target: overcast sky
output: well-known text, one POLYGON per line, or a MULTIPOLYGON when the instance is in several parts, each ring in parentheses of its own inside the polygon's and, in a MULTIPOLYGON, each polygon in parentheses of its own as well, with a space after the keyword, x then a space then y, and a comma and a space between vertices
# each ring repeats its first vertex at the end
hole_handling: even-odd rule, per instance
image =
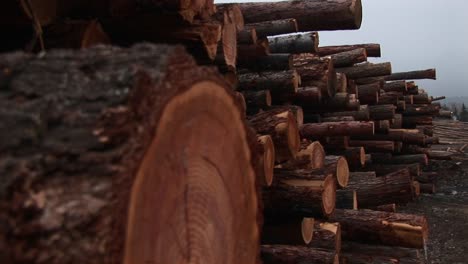
MULTIPOLYGON (((420 87, 425 88, 431 95, 438 96, 442 95, 453 96, 468 96, 468 0, 362 0, 363 8, 363 22, 360 30, 320 32, 320 45, 371 43, 381 43, 382 58, 369 60, 374 61, 391 61, 394 72, 433 68, 437 68, 437 81, 423 80, 417 81, 420 87)), ((227 2, 254 2, 252 1, 239 1, 217 0, 216 3, 227 2)))

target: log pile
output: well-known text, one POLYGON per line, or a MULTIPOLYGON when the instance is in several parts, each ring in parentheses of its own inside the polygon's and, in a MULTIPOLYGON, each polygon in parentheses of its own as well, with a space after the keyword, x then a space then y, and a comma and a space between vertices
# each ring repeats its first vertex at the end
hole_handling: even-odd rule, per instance
POLYGON ((2 57, 0 83, 6 87, 0 94, 2 124, 0 148, 6 155, 0 159, 0 172, 7 176, 6 185, 0 185, 0 220, 18 228, 0 237, 0 246, 8 245, 4 260, 44 263, 85 262, 154 263, 256 263, 259 253, 263 263, 354 263, 420 263, 417 249, 423 249, 428 238, 428 227, 424 216, 396 213, 396 206, 415 200, 422 193, 434 193, 434 174, 422 171, 431 159, 451 159, 451 153, 430 148, 441 141, 434 133, 434 118, 448 115, 439 104, 412 80, 436 78, 434 69, 394 74, 390 63, 369 63, 367 57, 381 57, 380 45, 375 43, 320 47, 318 30, 359 29, 362 18, 361 0, 312 1, 308 0, 214 5, 213 1, 157 1, 123 0, 94 3, 74 1, 68 4, 35 6, 25 0, 1 10, 0 30, 12 33, 11 26, 18 27, 12 40, 0 43, 0 50, 23 49, 30 52, 53 48, 81 49, 111 43, 131 48, 96 47, 83 51, 52 51, 44 57, 16 52, 2 57), (32 145, 21 151, 12 150, 25 142, 32 145), (133 45, 141 40, 159 45, 133 45))

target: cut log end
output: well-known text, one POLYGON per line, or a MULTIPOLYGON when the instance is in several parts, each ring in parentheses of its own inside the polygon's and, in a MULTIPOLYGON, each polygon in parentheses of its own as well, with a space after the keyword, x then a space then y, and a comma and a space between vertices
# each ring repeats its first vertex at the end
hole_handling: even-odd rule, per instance
POLYGON ((322 202, 323 212, 325 216, 329 216, 332 215, 335 209, 336 201, 336 188, 335 179, 332 177, 326 177, 323 184, 324 186, 324 190, 322 194, 322 202))
POLYGON ((264 170, 256 173, 260 175, 260 179, 261 183, 267 186, 271 186, 271 185, 273 181, 275 157, 275 151, 273 142, 270 136, 266 135, 268 136, 261 136, 257 139, 263 147, 264 152, 260 163, 264 166, 260 167, 264 170))
POLYGON ((287 134, 288 144, 290 149, 291 157, 295 157, 297 153, 300 149, 300 144, 299 127, 297 122, 293 115, 291 118, 288 118, 288 123, 287 134))
POLYGON ((301 226, 302 234, 303 239, 305 244, 309 244, 312 240, 313 239, 314 225, 315 223, 314 218, 303 218, 301 226))

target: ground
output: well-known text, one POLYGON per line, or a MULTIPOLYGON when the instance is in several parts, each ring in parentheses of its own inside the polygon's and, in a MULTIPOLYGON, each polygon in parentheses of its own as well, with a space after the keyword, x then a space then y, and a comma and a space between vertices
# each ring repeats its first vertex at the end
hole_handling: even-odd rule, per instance
POLYGON ((466 253, 468 252, 468 161, 458 160, 454 161, 440 161, 431 163, 431 168, 439 172, 438 179, 436 183, 437 189, 436 193, 431 195, 427 194, 421 195, 418 200, 405 206, 400 207, 398 211, 406 213, 423 214, 427 217, 429 224, 430 234, 427 251, 427 263, 438 264, 453 264, 468 263, 468 257, 466 253))

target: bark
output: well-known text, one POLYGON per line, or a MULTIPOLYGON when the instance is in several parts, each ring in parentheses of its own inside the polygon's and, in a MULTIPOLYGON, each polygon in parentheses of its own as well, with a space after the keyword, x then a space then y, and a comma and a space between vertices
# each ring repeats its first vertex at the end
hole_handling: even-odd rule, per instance
POLYGON ((292 94, 296 93, 298 87, 301 81, 300 77, 294 69, 289 71, 275 71, 256 73, 248 73, 239 75, 239 89, 244 90, 270 90, 273 95, 277 94, 281 95, 288 94, 292 94))
POLYGON ((351 121, 355 121, 354 117, 352 116, 337 116, 335 117, 326 117, 322 118, 322 122, 340 122, 351 121))
POLYGON ((255 58, 249 57, 238 57, 238 67, 248 69, 254 71, 285 71, 294 69, 293 68, 292 54, 271 54, 267 56, 253 57, 255 58))
POLYGON ((288 161, 278 166, 282 168, 295 170, 293 169, 316 169, 323 168, 325 159, 325 152, 320 142, 316 141, 313 142, 309 141, 302 141, 300 150, 297 154, 295 158, 288 161))
POLYGON ((397 108, 396 109, 397 111, 402 112, 406 111, 406 102, 403 100, 398 100, 396 104, 397 108))
POLYGON ((320 248, 329 250, 334 252, 339 255, 341 251, 341 231, 340 224, 338 223, 316 222, 314 227, 313 238, 311 242, 308 246, 314 248, 320 248))
POLYGON ((432 103, 432 101, 430 97, 426 94, 419 94, 417 95, 413 95, 413 103, 416 104, 428 104, 432 103))
POLYGON ((357 210, 358 208, 357 192, 355 190, 351 190, 351 189, 346 188, 344 189, 337 190, 336 195, 336 206, 335 204, 336 209, 350 209, 357 210))
POLYGON ((452 158, 454 155, 454 153, 446 151, 439 151, 431 150, 433 151, 428 151, 427 155, 429 159, 436 160, 452 160, 452 158))
POLYGON ((336 92, 344 93, 348 92, 349 94, 348 89, 348 80, 345 74, 341 73, 337 73, 336 76, 337 76, 336 87, 336 92))
POLYGON ((385 77, 385 80, 389 81, 392 80, 404 80, 425 79, 431 79, 435 80, 436 78, 436 70, 434 69, 428 69, 426 70, 416 71, 404 72, 394 73, 385 77))
POLYGON ((321 56, 325 56, 339 53, 354 50, 361 48, 365 48, 367 57, 380 57, 381 53, 380 44, 357 44, 355 45, 351 45, 331 46, 327 46, 319 47, 319 49, 318 54, 321 56))
POLYGON ((395 117, 395 108, 397 108, 393 105, 375 105, 367 107, 369 108, 370 116, 372 120, 387 120, 394 119, 395 117))
MULTIPOLYGON (((222 21, 221 22, 225 20, 225 15, 227 15, 227 17, 234 25, 236 29, 236 32, 240 32, 244 30, 245 23, 243 17, 242 12, 238 4, 228 4, 224 5, 217 5, 216 8, 216 13, 212 16, 215 17, 218 21, 222 21)), ((214 2, 210 0, 211 1, 204 1, 207 2, 214 2)))
MULTIPOLYGON (((348 82, 347 85, 347 92, 351 94, 355 94, 356 96, 360 95, 358 93, 357 85, 355 81, 351 79, 348 79, 347 82, 348 82)), ((345 73, 340 73, 343 74, 345 73)))
POLYGON ((273 53, 290 53, 294 54, 303 53, 313 53, 317 52, 318 46, 319 37, 317 32, 308 32, 306 33, 300 33, 284 35, 274 36, 268 38, 270 50, 273 53))
POLYGON ((380 211, 396 213, 396 204, 392 203, 392 204, 379 205, 379 206, 368 208, 375 211, 380 211))
POLYGON ((325 117, 332 117, 347 116, 351 116, 357 121, 369 121, 370 119, 370 113, 368 108, 367 108, 356 111, 352 111, 334 112, 321 114, 325 117))
POLYGON ((360 28, 362 17, 362 8, 361 1, 357 0, 339 0, 329 1, 325 3, 321 2, 300 0, 295 2, 285 1, 278 2, 248 3, 244 3, 240 4, 246 23, 253 23, 272 20, 293 18, 297 20, 298 30, 302 32, 324 30, 333 30, 356 29, 360 28))
POLYGON ((346 240, 374 244, 414 248, 424 248, 428 235, 428 224, 425 217, 416 215, 384 212, 367 210, 347 210, 337 209, 330 220, 341 223, 342 238, 346 240))
POLYGON ((287 19, 282 19, 269 21, 265 21, 256 23, 251 23, 246 25, 247 29, 253 28, 256 30, 258 38, 265 38, 269 36, 273 36, 298 32, 298 28, 296 20, 292 18, 285 18, 287 19))
POLYGON ((378 76, 374 77, 370 77, 360 78, 355 79, 356 84, 361 85, 369 84, 377 82, 380 82, 383 86, 385 83, 385 76, 378 76))
POLYGON ((407 92, 407 84, 405 80, 402 80, 400 81, 386 82, 383 87, 383 90, 387 92, 403 92, 403 93, 407 92))
POLYGON ((348 164, 346 159, 342 156, 334 156, 330 155, 325 157, 324 164, 324 168, 327 172, 331 172, 334 176, 337 181, 338 187, 343 188, 345 188, 348 184, 350 174, 348 164))
POLYGON ((402 119, 402 126, 405 128, 414 128, 418 126, 432 126, 433 124, 433 117, 431 116, 426 115, 424 116, 404 116, 402 119))
POLYGON ((355 79, 363 78, 368 77, 378 76, 391 74, 392 70, 391 65, 391 63, 387 62, 385 63, 379 63, 375 64, 371 63, 365 63, 357 65, 351 67, 339 68, 336 69, 337 72, 344 73, 346 74, 348 78, 355 79))
POLYGON ((293 217, 286 222, 278 223, 272 223, 270 224, 266 223, 263 227, 262 231, 261 244, 271 244, 294 245, 308 245, 312 241, 314 233, 314 222, 315 222, 313 218, 299 218, 293 217))
POLYGON ((401 114, 395 114, 393 119, 393 123, 392 121, 390 128, 395 129, 400 129, 402 128, 403 118, 401 114))
POLYGON ((365 164, 365 151, 363 147, 350 147, 346 149, 339 151, 329 151, 328 153, 331 155, 337 155, 344 156, 346 159, 348 163, 349 167, 354 169, 363 167, 365 164))
POLYGON ((261 245, 261 254, 262 260, 264 264, 283 264, 306 263, 329 264, 339 264, 339 258, 337 253, 323 249, 314 248, 303 246, 272 245, 261 245))
POLYGON ((280 114, 289 111, 293 114, 296 121, 298 125, 298 127, 302 126, 303 122, 303 112, 302 107, 294 105, 286 105, 280 106, 276 105, 269 108, 268 111, 271 113, 275 113, 280 114))
POLYGON ((388 132, 390 128, 390 120, 377 120, 379 121, 374 121, 376 127, 375 130, 376 133, 388 133, 388 132))
POLYGON ((379 95, 381 87, 380 83, 377 82, 375 83, 364 85, 359 85, 357 86, 358 92, 358 97, 361 103, 364 104, 377 104, 379 101, 379 95))
POLYGON ((3 70, 0 98, 2 126, 0 133, 1 164, 0 205, 1 234, 0 241, 4 263, 143 263, 147 261, 158 263, 194 261, 202 263, 255 263, 258 254, 257 195, 249 145, 251 139, 238 104, 224 80, 212 70, 197 66, 194 60, 180 47, 161 45, 140 44, 129 49, 101 46, 81 51, 61 50, 51 51, 38 57, 24 53, 3 54, 0 59, 3 70), (205 234, 192 233, 191 244, 180 236, 180 230, 211 230, 205 234), (166 225, 169 219, 182 221, 171 221, 171 229, 166 225), (242 195, 242 200, 229 196, 242 195), (224 240, 227 235, 235 240, 224 240), (190 260, 185 259, 190 250, 190 260))
POLYGON ((246 104, 248 109, 266 109, 271 106, 271 95, 269 90, 262 90, 258 91, 242 91, 242 93, 245 99, 246 104))
POLYGON ((276 111, 266 111, 257 114, 248 119, 256 132, 262 135, 270 135, 273 140, 275 148, 275 158, 277 162, 285 161, 294 157, 298 151, 300 146, 299 136, 297 122, 293 114, 289 111, 279 113, 276 111))
POLYGON ((434 136, 434 128, 431 124, 430 126, 428 125, 422 125, 420 126, 416 126, 415 128, 419 130, 421 132, 430 137, 434 136))
POLYGON ((262 151, 258 157, 257 165, 255 169, 257 181, 260 185, 265 186, 270 186, 273 181, 273 175, 275 159, 275 150, 272 138, 268 135, 264 136, 258 136, 258 139, 257 139, 262 151))
POLYGON ((364 147, 365 151, 368 152, 384 152, 391 153, 395 151, 395 142, 393 141, 367 140, 350 140, 350 146, 353 147, 364 147))
POLYGON ((323 97, 328 98, 334 96, 336 89, 336 73, 332 63, 331 59, 327 58, 320 58, 314 54, 308 53, 299 54, 293 55, 293 67, 297 70, 303 81, 303 86, 315 86, 320 88, 323 97))
POLYGON ((320 88, 316 87, 300 87, 295 94, 291 96, 293 98, 289 99, 289 100, 296 104, 301 105, 315 104, 321 102, 322 98, 322 94, 320 88))
POLYGON ((390 129, 387 134, 377 134, 366 136, 354 136, 353 139, 369 140, 380 141, 399 141, 408 144, 423 146, 426 144, 426 136, 421 133, 416 133, 410 132, 405 129, 390 129))
POLYGON ((428 158, 426 154, 415 154, 413 155, 406 155, 392 156, 388 157, 388 156, 380 157, 377 155, 373 155, 372 159, 373 163, 388 164, 409 164, 418 163, 422 165, 423 166, 427 166, 428 164, 428 158))
POLYGON ((270 55, 270 49, 269 51, 268 41, 264 39, 260 39, 262 40, 257 40, 256 44, 249 45, 239 44, 237 47, 237 56, 239 61, 243 61, 242 62, 243 65, 244 63, 258 58, 262 58, 267 56, 270 55))
POLYGON ((419 197, 421 193, 420 186, 419 182, 417 181, 413 181, 413 192, 415 197, 419 197))
MULTIPOLYGON (((376 262, 375 258, 382 258, 387 257, 399 261, 399 263, 424 263, 420 260, 422 260, 423 256, 418 250, 409 248, 374 245, 365 244, 347 241, 342 243, 342 251, 343 255, 348 256, 348 254, 352 254, 349 256, 367 256, 375 262, 358 262, 361 263, 383 263, 381 262, 376 262), (403 261, 414 260, 413 262, 405 262, 403 261)), ((351 257, 347 263, 358 263, 353 261, 357 260, 351 257)), ((389 263, 395 263, 394 261, 389 263)))
POLYGON ((359 48, 357 49, 356 49, 335 54, 330 55, 331 58, 333 63, 334 67, 338 68, 339 67, 346 67, 353 66, 353 64, 355 64, 367 61, 367 54, 365 49, 363 48, 359 48))
POLYGON ((328 174, 323 170, 295 170, 275 169, 274 180, 271 187, 263 189, 263 200, 266 215, 275 217, 277 215, 281 216, 290 215, 298 215, 308 217, 327 217, 333 213, 335 207, 336 187, 336 182, 332 174, 328 174))
POLYGON ((303 138, 313 139, 314 138, 320 138, 330 136, 349 136, 361 134, 367 134, 372 135, 374 132, 374 122, 363 122, 351 121, 349 122, 335 122, 312 124, 304 124, 300 129, 302 139, 303 138))
POLYGON ((344 150, 348 148, 349 148, 349 137, 347 136, 338 136, 334 137, 328 137, 321 139, 325 147, 327 152, 333 151, 337 151, 344 150))
POLYGON ((342 263, 351 264, 376 264, 374 263, 383 264, 398 264, 400 263, 398 259, 392 258, 391 257, 375 256, 368 255, 365 253, 361 254, 351 253, 343 253, 340 259, 342 263))

